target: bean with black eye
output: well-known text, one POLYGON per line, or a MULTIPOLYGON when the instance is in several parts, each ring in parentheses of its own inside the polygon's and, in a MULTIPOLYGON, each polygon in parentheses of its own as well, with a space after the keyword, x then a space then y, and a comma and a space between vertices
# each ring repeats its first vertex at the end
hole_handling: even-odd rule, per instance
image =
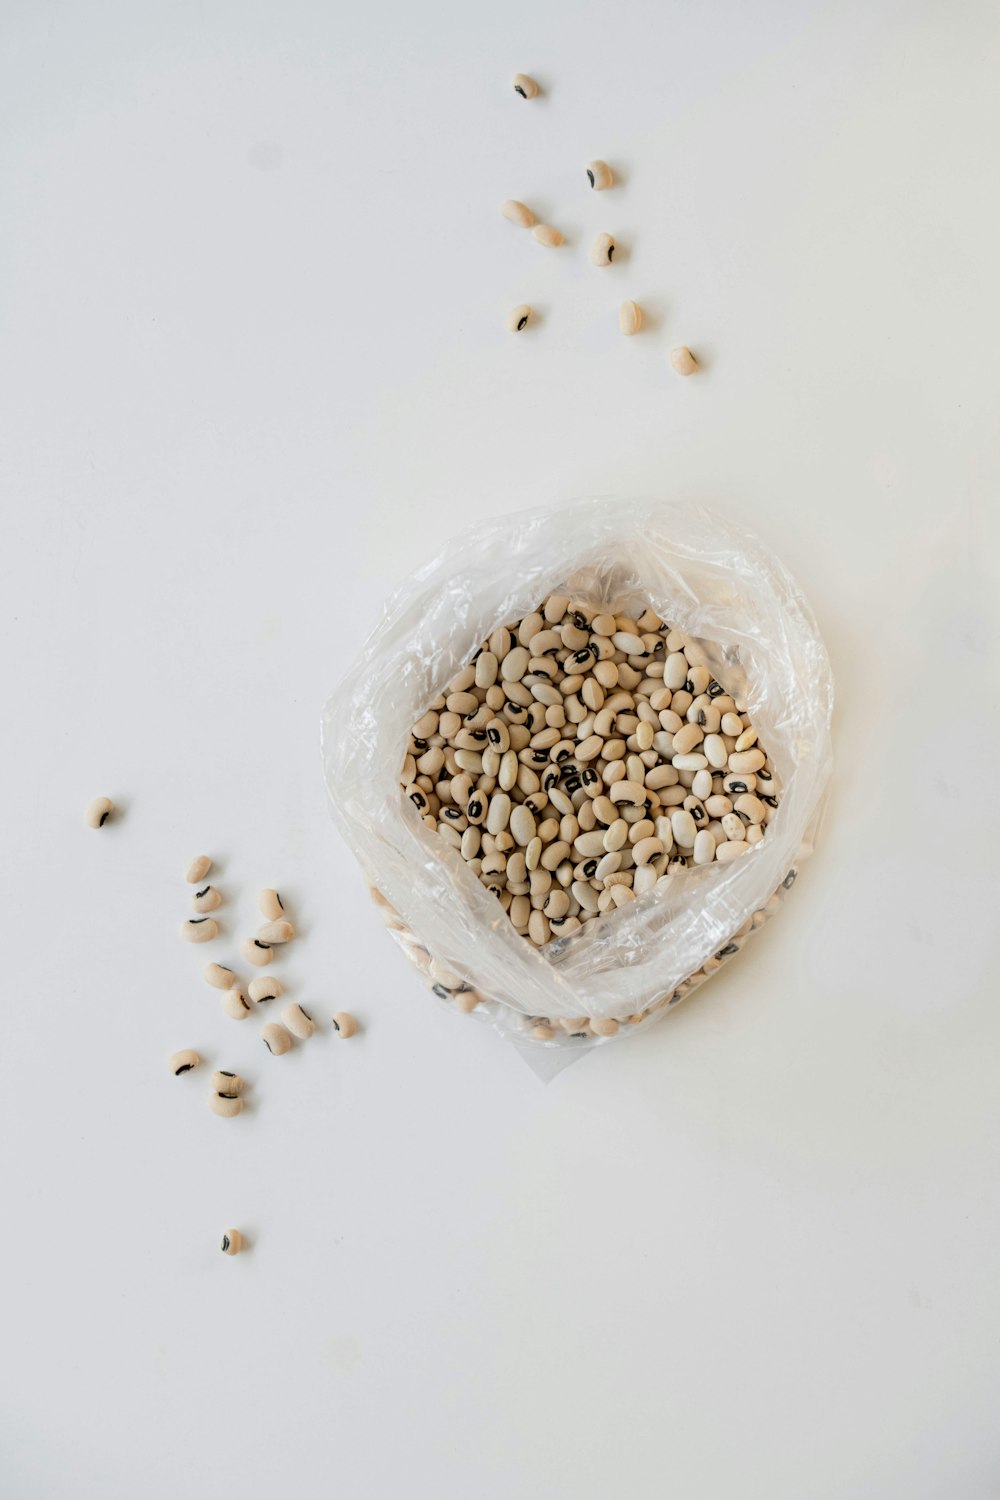
POLYGON ((200 1063, 201 1059, 198 1053, 192 1049, 184 1049, 172 1055, 169 1060, 169 1067, 174 1076, 179 1076, 197 1067, 200 1063))
POLYGON ((283 993, 283 986, 277 978, 268 975, 258 977, 251 981, 248 987, 249 998, 255 1004, 261 1004, 278 997, 283 993))
POLYGON ((287 1029, 279 1023, 273 1022, 268 1024, 261 1030, 261 1039, 271 1054, 277 1056, 285 1054, 291 1047, 292 1039, 287 1029))
POLYGON ((305 1010, 298 1003, 293 1003, 286 1006, 282 1012, 282 1020, 286 1028, 295 1036, 301 1040, 305 1040, 311 1037, 315 1030, 315 1023, 305 1010))
POLYGON ((614 239, 610 234, 602 233, 596 237, 591 249, 590 259, 592 264, 599 267, 611 265, 614 258, 616 247, 614 239))
POLYGON ((538 85, 533 79, 522 73, 518 73, 513 80, 512 87, 519 96, 527 100, 536 96, 538 92, 538 85))
POLYGON ((192 894, 192 904, 195 910, 202 912, 209 912, 218 908, 222 903, 222 897, 218 889, 211 885, 206 886, 192 894))
POLYGON ((251 1007, 240 986, 236 984, 224 992, 221 1002, 222 1008, 231 1019, 242 1020, 247 1019, 251 1012, 251 1007))
POLYGON ((219 1116, 229 1118, 234 1117, 242 1111, 244 1101, 240 1095, 219 1094, 213 1091, 209 1096, 208 1102, 211 1110, 219 1116))
POLYGON ((592 189, 599 190, 609 189, 613 184, 614 180, 612 171, 608 164, 599 160, 589 162, 586 169, 586 174, 592 189))
POLYGON ((217 1070, 212 1074, 211 1085, 215 1092, 225 1097, 236 1097, 242 1094, 245 1087, 243 1077, 233 1072, 225 1070, 217 1070))
POLYGON ((203 972, 203 976, 208 984, 218 989, 227 990, 237 983, 237 977, 232 969, 215 963, 209 963, 203 972))
POLYGON ((332 1018, 332 1025, 340 1037, 346 1039, 354 1035, 357 1029, 357 1022, 352 1014, 345 1012, 336 1012, 332 1018))
POLYGON ((243 1236, 238 1229, 230 1228, 222 1235, 221 1248, 223 1253, 230 1256, 235 1256, 243 1250, 243 1236))
POLYGON ((258 900, 259 909, 262 915, 269 920, 279 920, 285 916, 285 910, 277 890, 268 888, 261 891, 258 900))
POLYGON ((273 949, 268 945, 253 938, 246 938, 241 947, 241 951, 248 962, 257 967, 265 967, 271 960, 273 956, 273 949))
POLYGON ((527 326, 532 314, 531 306, 524 304, 520 304, 511 310, 506 316, 506 326, 509 331, 520 332, 527 326))
POLYGON ((106 797, 99 797, 91 801, 85 810, 85 821, 91 828, 101 828, 110 819, 114 812, 114 805, 111 800, 106 797))
POLYGON ((213 940, 218 934, 218 925, 213 918, 205 917, 199 917, 188 920, 181 924, 180 935, 186 940, 192 942, 201 942, 213 940))

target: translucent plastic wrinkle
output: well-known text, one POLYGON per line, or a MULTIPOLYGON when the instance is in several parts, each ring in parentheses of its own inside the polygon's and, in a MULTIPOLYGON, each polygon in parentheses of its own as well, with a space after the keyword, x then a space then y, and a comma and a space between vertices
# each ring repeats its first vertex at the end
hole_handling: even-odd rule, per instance
POLYGON ((618 1036, 666 1009, 716 969, 773 910, 813 843, 832 766, 830 728, 834 688, 828 657, 811 612, 794 579, 760 540, 704 508, 659 500, 600 497, 500 518, 461 534, 392 593, 379 623, 324 709, 321 753, 333 816, 383 906, 390 927, 439 992, 521 1041, 543 1017, 557 1033, 546 1045, 592 1045, 610 1038, 572 1037, 558 1023, 582 1017, 622 1021, 618 1036), (740 860, 680 870, 675 879, 540 950, 524 939, 457 852, 426 827, 399 787, 410 728, 497 625, 517 621, 552 592, 566 593, 616 613, 638 614, 647 606, 696 642, 708 669, 750 715, 773 765, 781 802, 763 840, 740 860))

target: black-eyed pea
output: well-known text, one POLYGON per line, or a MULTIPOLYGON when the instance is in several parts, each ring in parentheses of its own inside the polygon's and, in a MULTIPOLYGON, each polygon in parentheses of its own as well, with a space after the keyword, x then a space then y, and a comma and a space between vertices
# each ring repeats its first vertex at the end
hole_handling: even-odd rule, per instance
POLYGON ((203 971, 203 976, 208 984, 218 989, 227 990, 238 983, 238 978, 232 969, 216 963, 209 963, 203 971))
POLYGON ((263 1027, 261 1033, 261 1039, 269 1052, 275 1056, 283 1055, 290 1050, 292 1043, 291 1035, 284 1025, 272 1021, 263 1027))
POLYGON ((233 1072, 225 1070, 216 1070, 211 1077, 211 1086, 216 1093, 228 1097, 236 1097, 242 1094, 245 1086, 243 1078, 239 1075, 233 1072))
POLYGON ((168 1065, 170 1070, 175 1076, 179 1076, 197 1067, 201 1061, 200 1055, 192 1049, 184 1049, 175 1053, 170 1057, 168 1065))
POLYGON ((241 1095, 233 1095, 223 1094, 213 1091, 209 1096, 208 1101, 210 1109, 216 1114, 222 1117, 229 1118, 237 1116, 243 1110, 243 1099, 241 1095))
POLYGON ((539 91, 537 83, 527 75, 519 73, 513 77, 512 85, 514 92, 524 99, 530 99, 535 97, 539 91))
POLYGON ((276 921, 285 917, 285 910, 277 890, 269 888, 261 891, 258 900, 259 909, 262 915, 270 921, 276 921))
POLYGON ((180 931, 181 937, 190 942, 198 943, 213 940, 217 935, 219 930, 217 922, 209 917, 199 917, 187 920, 181 924, 180 931))
POLYGON ((610 1037, 617 1034, 619 1027, 618 1021, 612 1018, 594 1019, 590 1021, 590 1029, 596 1036, 603 1037, 610 1037))
POLYGON ((217 909, 222 903, 222 897, 217 888, 211 885, 207 885, 192 894, 192 905, 197 912, 207 912, 217 909))
POLYGON ((688 376, 696 372, 699 368, 697 360, 688 347, 684 346, 677 346, 670 352, 670 363, 675 372, 682 376, 688 376))
POLYGON ((613 236, 607 233, 601 233, 595 239, 592 245, 590 255, 591 264, 598 267, 610 266, 613 262, 616 250, 616 245, 613 236))
POLYGON ((505 324, 508 331, 519 332, 524 330, 532 316, 532 308, 526 304, 519 304, 506 315, 505 324))
POLYGON ((249 963, 257 967, 266 967, 274 956, 273 948, 255 938, 246 938, 241 946, 241 952, 249 963))
POLYGON ((240 1253, 243 1248, 243 1237, 239 1229, 231 1228, 224 1232, 221 1242, 221 1249, 224 1254, 234 1256, 240 1253))
POLYGON ((332 1025, 335 1031, 341 1038, 346 1039, 354 1035, 357 1030, 357 1021, 352 1014, 341 1011, 334 1014, 332 1018, 332 1025))
POLYGON ((212 868, 212 859, 205 855, 199 855, 189 864, 184 877, 187 883, 194 884, 200 884, 212 868))
POLYGON ((86 807, 84 816, 87 826, 97 829, 102 827, 114 814, 114 805, 108 797, 99 797, 92 800, 86 807))
POLYGON ((221 1006, 226 1015, 233 1019, 240 1020, 246 1019, 251 1014, 251 1007, 240 985, 236 982, 222 994, 221 1001, 221 1006))
POLYGON ((305 1010, 298 1003, 291 1003, 282 1010, 282 1021, 289 1032, 300 1040, 307 1040, 312 1036, 315 1030, 315 1023, 305 1010))
POLYGON ((248 989, 249 998, 255 1005, 263 1003, 280 996, 283 992, 283 986, 279 980, 273 976, 266 975, 257 977, 250 982, 248 989))
POLYGON ((256 941, 267 946, 281 945, 290 941, 295 935, 295 930, 291 922, 284 919, 280 919, 266 923, 259 928, 256 934, 256 941))
POLYGON ((606 162, 597 160, 587 163, 586 174, 592 190, 604 190, 609 188, 613 185, 614 179, 612 170, 606 162))

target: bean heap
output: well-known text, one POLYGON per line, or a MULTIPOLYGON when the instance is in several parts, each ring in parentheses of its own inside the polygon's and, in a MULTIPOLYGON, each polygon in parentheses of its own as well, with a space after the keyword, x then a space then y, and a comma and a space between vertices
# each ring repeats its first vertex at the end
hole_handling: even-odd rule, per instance
POLYGON ((498 626, 412 728, 400 784, 428 826, 461 855, 506 910, 516 930, 538 947, 626 904, 687 866, 726 863, 747 854, 762 838, 778 804, 773 773, 748 716, 700 662, 695 644, 648 608, 637 620, 557 593, 515 624, 498 626))

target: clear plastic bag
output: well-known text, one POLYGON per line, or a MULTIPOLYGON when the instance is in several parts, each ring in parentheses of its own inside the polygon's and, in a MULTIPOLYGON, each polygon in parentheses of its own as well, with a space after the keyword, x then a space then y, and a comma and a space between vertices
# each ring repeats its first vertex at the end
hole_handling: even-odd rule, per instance
POLYGON ((578 1048, 611 1039, 593 1034, 585 1021, 618 1022, 620 1037, 670 1007, 728 959, 779 904, 812 845, 831 768, 830 723, 834 688, 828 658, 811 612, 793 579, 761 541, 701 507, 652 500, 603 497, 507 516, 467 531, 405 581, 386 601, 384 616, 324 709, 321 750, 333 815, 368 878, 389 926, 440 996, 490 1022, 511 1039, 528 1040, 544 1019, 553 1035, 537 1045, 578 1048), (529 613, 549 592, 563 592, 629 615, 649 607, 696 642, 705 666, 750 714, 773 766, 780 802, 764 839, 739 861, 678 870, 674 879, 539 950, 517 933, 495 898, 402 795, 399 777, 410 728, 493 628, 529 613))

